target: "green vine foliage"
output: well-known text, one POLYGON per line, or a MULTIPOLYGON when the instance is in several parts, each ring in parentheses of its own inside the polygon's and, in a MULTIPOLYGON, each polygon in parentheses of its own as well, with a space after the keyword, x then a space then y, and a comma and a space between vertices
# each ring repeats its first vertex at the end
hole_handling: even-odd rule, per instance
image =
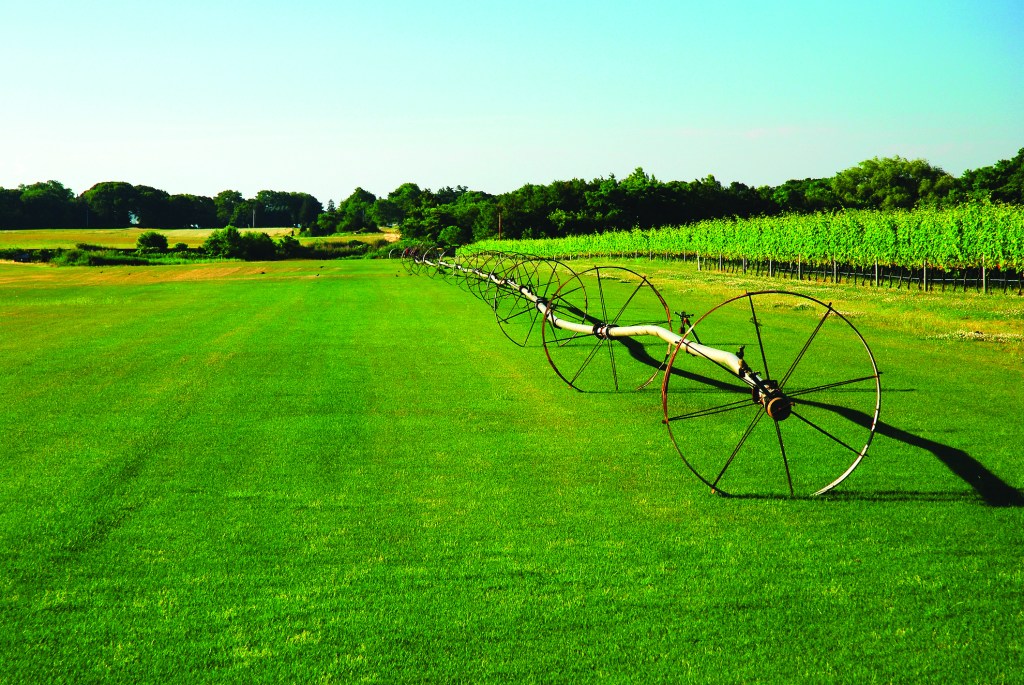
POLYGON ((796 261, 818 266, 836 261, 861 266, 879 264, 912 268, 927 265, 945 269, 986 267, 1024 270, 1024 206, 983 203, 971 203, 945 209, 879 210, 843 210, 839 212, 726 220, 709 220, 681 226, 644 230, 620 231, 537 240, 487 240, 462 248, 468 252, 495 249, 555 258, 586 256, 700 256, 707 258, 796 261))

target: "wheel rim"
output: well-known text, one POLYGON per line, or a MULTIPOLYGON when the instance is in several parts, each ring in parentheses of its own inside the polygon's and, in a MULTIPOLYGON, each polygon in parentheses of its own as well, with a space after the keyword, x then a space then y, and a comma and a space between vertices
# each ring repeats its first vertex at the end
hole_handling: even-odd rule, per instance
POLYGON ((705 345, 735 352, 743 345, 745 362, 763 378, 778 383, 781 402, 754 402, 751 387, 724 368, 686 353, 682 344, 673 347, 664 376, 662 392, 665 425, 683 461, 713 491, 724 495, 815 496, 827 492, 847 478, 864 458, 873 438, 880 409, 880 382, 876 362, 864 338, 848 318, 829 305, 809 296, 778 291, 762 291, 731 298, 703 315, 683 337, 693 341, 697 332, 705 345))
MULTIPOLYGON (((508 289, 495 300, 495 314, 499 326, 508 339, 518 346, 525 347, 535 330, 540 328, 539 322, 541 313, 536 304, 516 289, 508 289)), ((506 277, 516 284, 527 288, 534 295, 546 301, 566 281, 575 276, 575 272, 557 260, 526 256, 521 258, 506 273, 506 277)))
POLYGON ((615 326, 649 325, 671 326, 671 315, 663 298, 646 277, 631 270, 619 267, 594 267, 574 275, 562 284, 550 300, 542 326, 543 344, 551 366, 566 383, 577 390, 589 392, 612 392, 640 390, 647 386, 664 367, 671 347, 660 339, 650 336, 631 338, 599 337, 595 335, 569 332, 552 325, 548 317, 552 313, 560 319, 583 325, 608 324, 615 326))

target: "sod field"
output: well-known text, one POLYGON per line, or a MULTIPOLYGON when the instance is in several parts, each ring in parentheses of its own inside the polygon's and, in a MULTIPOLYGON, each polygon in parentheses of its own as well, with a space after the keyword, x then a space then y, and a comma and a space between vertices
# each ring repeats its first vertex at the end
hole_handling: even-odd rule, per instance
MULTIPOLYGON (((794 282, 794 289, 834 304, 868 339, 883 374, 881 424, 865 462, 836 490, 821 498, 716 497, 683 465, 664 428, 658 387, 635 393, 576 393, 550 370, 537 336, 523 349, 508 343, 485 304, 442 280, 408 275, 397 261, 349 260, 89 268, 0 263, 0 682, 656 682, 1019 682, 1024 669, 1024 429, 1024 301, 1017 297, 932 294, 794 282)), ((696 272, 690 264, 617 260, 649 276, 673 309, 701 313, 734 295, 790 283, 696 272)))

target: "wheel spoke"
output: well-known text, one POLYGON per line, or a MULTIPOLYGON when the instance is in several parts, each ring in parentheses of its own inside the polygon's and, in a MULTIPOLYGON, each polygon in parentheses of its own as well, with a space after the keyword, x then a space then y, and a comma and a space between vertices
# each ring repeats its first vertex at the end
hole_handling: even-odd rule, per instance
POLYGON ((724 475, 736 456, 759 421, 765 414, 763 407, 759 407, 756 415, 749 425, 728 459, 716 478, 712 484, 712 489, 717 488, 718 483, 724 475))
POLYGON ((581 282, 580 285, 563 293, 559 293, 559 299, 564 300, 568 296, 580 290, 584 287, 581 282))
POLYGON ((786 393, 787 397, 791 398, 843 386, 870 380, 877 380, 878 375, 871 375, 853 379, 831 383, 786 393))
POLYGON ((536 324, 538 311, 535 306, 530 309, 532 315, 530 321, 530 325, 528 330, 524 339, 524 343, 529 340, 530 336, 531 336, 536 324))
POLYGON ((796 417, 805 423, 829 438, 838 444, 844 447, 855 454, 860 455, 860 451, 853 448, 845 442, 798 413, 794 410, 791 410, 791 415, 796 417))
POLYGON ((569 383, 572 386, 582 373, 590 364, 596 355, 599 349, 604 341, 599 340, 597 343, 592 349, 577 372, 569 383))
POLYGON ((747 295, 750 306, 753 322, 764 367, 764 378, 771 378, 767 360, 760 330, 760 327, 755 310, 752 296, 747 295))
POLYGON ((506 317, 500 319, 500 322, 507 323, 519 317, 530 313, 530 309, 522 309, 517 312, 506 317))
POLYGON ((791 498, 795 495, 794 490, 783 438, 779 421, 774 421, 775 429, 785 469, 791 498))
POLYGON ((600 274, 600 270, 597 270, 597 281, 602 313, 602 317, 601 322, 607 324, 608 320, 606 303, 603 288, 603 280, 600 274))
POLYGON ((627 299, 613 319, 606 323, 612 324, 616 324, 630 303, 636 295, 646 283, 646 279, 645 277, 627 299))
POLYGON ((753 406, 753 404, 749 398, 744 399, 714 407, 695 411, 685 414, 678 415, 667 419, 669 421, 675 421, 701 417, 735 410, 753 406))
POLYGON ((822 327, 824 323, 833 310, 830 303, 826 307, 826 312, 819 322, 788 370, 779 385, 779 390, 783 389, 786 383, 794 371, 822 327))
POLYGON ((556 342, 558 347, 563 347, 569 343, 581 338, 587 338, 591 337, 591 334, 587 334, 573 333, 572 335, 565 338, 556 338, 556 342))
POLYGON ((618 377, 616 366, 614 351, 614 346, 609 338, 607 342, 610 358, 611 369, 614 387, 617 392, 619 390, 618 377))

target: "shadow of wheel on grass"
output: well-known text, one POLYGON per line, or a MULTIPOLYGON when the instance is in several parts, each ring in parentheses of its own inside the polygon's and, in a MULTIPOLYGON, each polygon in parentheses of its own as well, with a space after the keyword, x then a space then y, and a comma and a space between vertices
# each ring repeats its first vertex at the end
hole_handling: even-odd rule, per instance
MULTIPOLYGON (((995 507, 1024 507, 1024 493, 1004 481, 964 450, 919 436, 879 420, 875 433, 930 453, 976 492, 985 505, 995 507)), ((903 490, 893 490, 870 492, 838 489, 828 493, 828 498, 836 500, 889 501, 963 501, 965 494, 903 490)), ((866 428, 871 428, 872 416, 855 409, 801 399, 800 403, 836 413, 851 422, 866 428)), ((696 373, 672 369, 673 374, 723 390, 746 394, 747 391, 696 373)), ((729 495, 741 499, 793 499, 785 496, 748 495, 729 495)))
MULTIPOLYGON (((913 434, 879 420, 875 433, 931 453, 953 473, 973 489, 986 505, 996 507, 1024 507, 1024 493, 1002 480, 966 451, 913 434)), ((836 491, 828 496, 833 499, 877 501, 959 501, 963 496, 955 493, 933 493, 894 490, 874 492, 836 491)), ((861 412, 847 408, 809 401, 800 402, 837 413, 850 421, 865 427, 871 427, 871 417, 861 412)))
MULTIPOLYGON (((964 450, 913 434, 879 420, 875 433, 930 453, 975 491, 985 505, 995 507, 1024 507, 1024 493, 1005 482, 964 450)), ((829 499, 855 501, 963 501, 963 493, 928 492, 911 490, 893 490, 870 492, 840 489, 828 493, 829 499)), ((870 429, 873 417, 854 409, 802 399, 800 403, 833 412, 854 423, 870 429)), ((671 374, 725 391, 747 394, 747 390, 700 374, 674 367, 671 374)), ((656 359, 641 345, 630 339, 618 339, 633 359, 652 368, 663 368, 666 361, 656 359)), ((786 496, 729 495, 739 499, 794 499, 786 496)))

